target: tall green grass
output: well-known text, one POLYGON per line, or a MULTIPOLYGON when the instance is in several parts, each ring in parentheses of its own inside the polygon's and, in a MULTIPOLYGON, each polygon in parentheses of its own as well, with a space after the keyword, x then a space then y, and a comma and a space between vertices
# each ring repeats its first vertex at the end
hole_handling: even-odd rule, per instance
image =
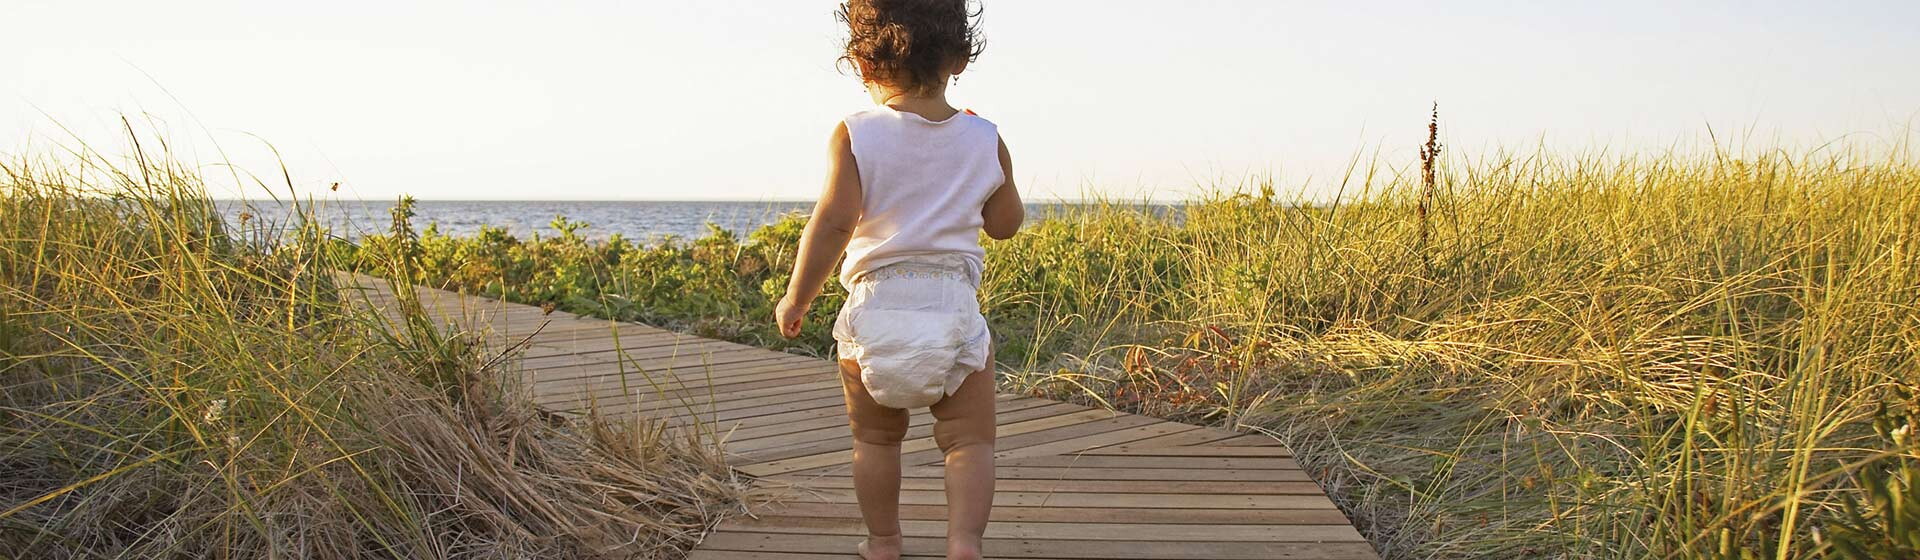
POLYGON ((127 159, 107 158, 84 147, 62 154, 16 156, 0 164, 0 558, 677 558, 738 496, 739 486, 710 443, 644 421, 558 420, 534 410, 470 337, 415 314, 398 326, 350 304, 334 283, 338 242, 312 226, 259 237, 222 221, 196 174, 163 151, 133 146, 127 159))
MULTIPOLYGON (((1007 388, 1272 434, 1291 446, 1376 545, 1390 557, 1797 558, 1860 551, 1855 557, 1911 557, 1920 544, 1901 536, 1920 526, 1920 499, 1912 496, 1914 393, 1920 374, 1920 168, 1903 150, 1881 157, 1831 153, 1584 158, 1545 155, 1481 162, 1441 160, 1429 190, 1418 175, 1360 173, 1344 182, 1338 204, 1306 204, 1267 185, 1202 197, 1171 219, 1117 203, 1066 209, 1039 219, 1012 241, 990 244, 983 295, 1007 388)), ((586 240, 577 222, 561 236, 520 240, 495 229, 471 239, 428 234, 422 281, 824 355, 836 299, 824 300, 797 343, 773 336, 767 305, 782 287, 802 221, 795 217, 740 238, 729 231, 658 247, 586 240)))
POLYGON ((1395 557, 1804 557, 1829 550, 1818 537, 1823 526, 1852 526, 1840 498, 1859 494, 1862 462, 1888 454, 1913 458, 1912 444, 1875 436, 1871 426, 1879 404, 1914 410, 1908 393, 1920 380, 1920 167, 1902 159, 1768 157, 1560 161, 1546 156, 1454 170, 1444 175, 1429 222, 1421 223, 1416 183, 1358 184, 1359 196, 1337 206, 1308 207, 1261 194, 1224 195, 1190 207, 1184 224, 1156 223, 1110 208, 1052 217, 1029 238, 993 252, 987 297, 1029 326, 1025 340, 1070 354, 1067 363, 1032 361, 1011 382, 1037 392, 1076 395, 1151 414, 1224 423, 1273 433, 1296 448, 1380 548, 1395 557))

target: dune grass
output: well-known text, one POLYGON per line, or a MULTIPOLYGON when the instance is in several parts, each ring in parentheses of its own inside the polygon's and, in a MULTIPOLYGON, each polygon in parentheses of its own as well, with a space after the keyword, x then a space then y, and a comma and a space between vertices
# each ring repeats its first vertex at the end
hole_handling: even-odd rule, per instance
MULTIPOLYGON (((676 558, 739 499, 741 489, 710 441, 644 421, 566 420, 539 413, 506 379, 477 339, 415 315, 396 325, 348 304, 332 282, 339 242, 308 226, 277 235, 245 234, 221 219, 196 174, 161 150, 142 151, 136 144, 122 161, 83 148, 61 154, 16 156, 0 164, 0 558, 676 558)), ((405 266, 390 264, 385 272, 404 276, 405 266)))
MULTIPOLYGON (((1337 205, 1307 205, 1267 185, 1195 199, 1173 218, 1114 203, 1070 208, 1039 219, 1012 241, 990 244, 983 298, 1008 388, 1178 419, 1270 433, 1292 447, 1379 549, 1391 558, 1575 557, 1694 558, 1909 557, 1920 551, 1913 429, 1920 360, 1920 164, 1899 150, 1882 157, 1832 153, 1589 158, 1437 159, 1430 185, 1421 174, 1361 173, 1347 179, 1337 205)), ((793 217, 740 238, 729 231, 655 246, 584 238, 585 224, 559 219, 562 235, 519 240, 496 229, 465 239, 425 233, 421 282, 601 315, 670 325, 699 334, 825 355, 839 290, 831 285, 797 342, 774 336, 767 307, 783 286, 803 219, 793 217)), ((383 239, 371 239, 354 259, 381 259, 383 239)))
MULTIPOLYGON (((1038 351, 1011 383, 1040 393, 1073 395, 1155 415, 1228 424, 1272 433, 1294 448, 1382 551, 1397 557, 1574 557, 1797 558, 1834 552, 1832 529, 1863 536, 1862 514, 1841 505, 1862 490, 1861 474, 1912 462, 1912 391, 1920 379, 1920 166, 1903 161, 1768 157, 1557 162, 1546 157, 1469 168, 1445 176, 1430 219, 1421 223, 1417 183, 1391 183, 1335 207, 1305 208, 1261 195, 1225 196, 1192 206, 1178 226, 1106 208, 1055 217, 1037 227, 1030 241, 995 250, 987 293, 993 308, 1029 327, 1024 340, 1068 354, 1066 362, 1046 362, 1038 351)), ((1904 557, 1918 550, 1889 530, 1878 535, 1879 557, 1904 557)))

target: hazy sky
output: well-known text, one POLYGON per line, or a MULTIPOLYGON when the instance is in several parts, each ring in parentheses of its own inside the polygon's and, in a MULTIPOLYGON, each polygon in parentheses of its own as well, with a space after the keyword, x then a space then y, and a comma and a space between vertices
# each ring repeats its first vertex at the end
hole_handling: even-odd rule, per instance
MULTIPOLYGON (((1354 153, 1378 154, 1384 165, 1412 162, 1431 100, 1441 102, 1445 139, 1454 153, 1477 157, 1505 147, 1646 152, 1703 144, 1708 128, 1762 145, 1809 146, 1836 139, 1875 144, 1911 136, 1920 108, 1920 2, 1466 1, 1430 2, 1132 1, 987 0, 987 50, 950 93, 953 101, 999 123, 1029 196, 1077 197, 1085 193, 1164 199, 1270 172, 1288 185, 1326 184, 1354 153)), ((190 160, 216 164, 225 155, 256 173, 277 173, 260 138, 277 146, 303 190, 341 181, 343 197, 381 199, 403 192, 430 199, 807 199, 817 194, 824 170, 825 139, 838 118, 871 103, 854 79, 835 69, 840 31, 829 1, 229 1, 0 0, 0 152, 17 154, 71 143, 61 125, 93 144, 118 150, 116 114, 152 115, 190 160)))

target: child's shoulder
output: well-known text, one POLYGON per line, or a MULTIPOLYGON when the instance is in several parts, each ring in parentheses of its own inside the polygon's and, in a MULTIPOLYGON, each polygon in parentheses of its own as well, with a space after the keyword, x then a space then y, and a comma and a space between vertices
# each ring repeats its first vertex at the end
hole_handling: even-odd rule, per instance
POLYGON ((972 109, 968 108, 963 108, 960 115, 956 115, 956 118, 965 118, 991 128, 997 128, 997 125, 992 121, 980 115, 972 109))
POLYGON ((923 124, 946 124, 950 121, 957 123, 964 123, 996 130, 997 125, 971 109, 964 108, 946 121, 932 122, 916 114, 901 111, 885 106, 877 106, 856 111, 842 118, 841 123, 851 125, 863 122, 883 121, 900 122, 913 122, 923 124))
POLYGON ((842 120, 866 119, 889 116, 896 111, 883 106, 876 106, 863 109, 853 112, 845 116, 842 120))

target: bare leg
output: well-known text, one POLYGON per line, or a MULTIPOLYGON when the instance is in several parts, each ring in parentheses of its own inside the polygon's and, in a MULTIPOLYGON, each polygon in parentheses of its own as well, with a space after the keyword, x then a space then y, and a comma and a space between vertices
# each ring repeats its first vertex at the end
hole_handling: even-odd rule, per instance
POLYGON ((860 555, 868 560, 898 560, 902 541, 898 512, 901 472, 901 442, 907 433, 909 416, 907 410, 884 407, 873 400, 861 381, 858 364, 851 360, 841 360, 839 364, 853 441, 852 467, 856 498, 870 537, 859 548, 860 555))
POLYGON ((996 434, 994 374, 990 367, 968 376, 956 392, 933 405, 931 409, 936 419, 935 438, 945 457, 945 487, 948 515, 948 560, 973 560, 981 557, 981 542, 990 514, 995 486, 994 445, 996 434))

